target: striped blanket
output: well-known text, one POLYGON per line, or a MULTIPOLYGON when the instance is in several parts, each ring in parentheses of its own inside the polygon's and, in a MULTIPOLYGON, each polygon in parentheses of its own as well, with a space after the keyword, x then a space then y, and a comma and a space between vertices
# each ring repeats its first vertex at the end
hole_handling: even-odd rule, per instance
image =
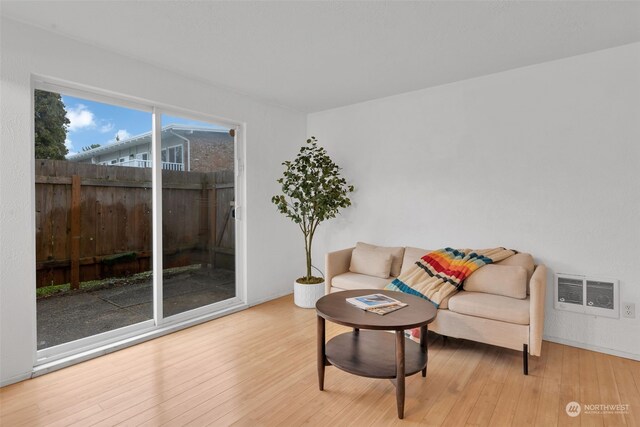
POLYGON ((428 253, 422 257, 407 271, 395 279, 384 289, 404 292, 421 297, 430 301, 438 308, 446 298, 461 289, 465 279, 478 269, 485 265, 503 260, 517 253, 516 251, 503 248, 499 248, 480 250, 472 250, 466 249, 460 250, 445 248, 428 253))

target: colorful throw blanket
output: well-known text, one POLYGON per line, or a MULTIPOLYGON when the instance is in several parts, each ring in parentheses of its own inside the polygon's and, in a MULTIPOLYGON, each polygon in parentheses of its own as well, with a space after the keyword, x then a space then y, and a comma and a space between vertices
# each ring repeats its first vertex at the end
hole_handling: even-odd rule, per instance
POLYGON ((503 248, 477 250, 444 248, 428 253, 422 257, 407 271, 395 279, 384 289, 405 292, 431 301, 437 307, 449 296, 461 289, 465 279, 478 269, 485 265, 503 260, 517 253, 516 251, 503 248))

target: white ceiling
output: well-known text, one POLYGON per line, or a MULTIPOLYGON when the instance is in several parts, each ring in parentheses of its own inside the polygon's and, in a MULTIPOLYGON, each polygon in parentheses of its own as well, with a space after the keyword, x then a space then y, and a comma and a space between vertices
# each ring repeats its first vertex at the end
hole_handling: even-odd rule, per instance
POLYGON ((108 49, 271 102, 308 112, 331 108, 625 44, 640 41, 640 2, 398 2, 300 2, 112 1, 25 1, 2 1, 2 15, 55 31, 108 49))

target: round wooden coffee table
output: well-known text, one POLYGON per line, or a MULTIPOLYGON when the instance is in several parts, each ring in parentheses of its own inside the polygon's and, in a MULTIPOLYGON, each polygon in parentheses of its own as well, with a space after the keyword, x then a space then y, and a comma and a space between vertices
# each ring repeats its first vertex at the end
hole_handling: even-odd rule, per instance
POLYGON ((405 377, 422 371, 422 376, 426 377, 428 356, 427 339, 427 325, 435 319, 437 311, 433 304, 421 298, 399 292, 374 289, 366 289, 332 293, 321 298, 316 302, 317 318, 317 360, 319 385, 320 391, 324 390, 324 367, 332 365, 349 373, 365 377, 391 379, 396 387, 396 394, 398 417, 402 419, 404 414, 405 386, 405 377), (362 310, 345 301, 349 298, 376 293, 381 293, 408 304, 405 308, 384 315, 380 315, 362 310), (353 331, 341 334, 325 343, 325 320, 353 328, 353 331), (404 330, 419 328, 421 332, 419 345, 404 336, 404 330), (383 331, 395 331, 395 335, 390 333, 383 331))

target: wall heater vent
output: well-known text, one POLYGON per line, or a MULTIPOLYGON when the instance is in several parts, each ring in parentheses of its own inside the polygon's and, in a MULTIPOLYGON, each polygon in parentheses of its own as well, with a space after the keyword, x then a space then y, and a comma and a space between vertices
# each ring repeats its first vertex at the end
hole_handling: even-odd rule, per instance
POLYGON ((593 315, 617 318, 619 317, 619 284, 617 280, 587 277, 583 276, 558 273, 555 276, 555 292, 554 307, 559 310, 569 311, 593 315))

